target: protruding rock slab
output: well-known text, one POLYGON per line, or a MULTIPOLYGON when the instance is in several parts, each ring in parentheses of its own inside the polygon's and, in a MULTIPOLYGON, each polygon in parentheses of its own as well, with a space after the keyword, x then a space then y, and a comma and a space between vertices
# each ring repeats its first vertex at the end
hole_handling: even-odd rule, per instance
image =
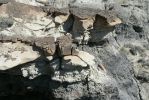
POLYGON ((60 24, 64 23, 68 18, 69 16, 69 14, 63 14, 61 15, 57 15, 54 20, 56 22, 60 24))
POLYGON ((55 43, 55 41, 54 37, 39 37, 41 38, 36 38, 35 40, 35 44, 38 48, 39 47, 44 50, 47 54, 48 55, 53 55, 55 53, 56 47, 54 41, 55 43))
POLYGON ((54 55, 56 48, 55 44, 55 40, 54 37, 36 37, 36 38, 32 36, 30 37, 23 36, 19 35, 21 36, 17 35, 8 36, 6 35, 0 34, 0 42, 11 42, 16 43, 17 42, 21 42, 27 45, 34 46, 35 44, 35 46, 40 48, 41 49, 45 52, 46 55, 47 53, 47 56, 54 55))
POLYGON ((44 13, 40 7, 37 7, 33 6, 20 3, 16 2, 11 2, 6 5, 6 9, 5 13, 6 11, 8 15, 16 18, 21 18, 25 20, 28 19, 28 20, 32 20, 36 18, 37 19, 41 17, 44 17, 46 15, 45 11, 44 13))
POLYGON ((67 36, 62 36, 58 38, 57 37, 57 41, 60 51, 59 50, 60 54, 61 55, 65 56, 68 55, 77 55, 78 52, 72 47, 72 40, 71 35, 65 35, 67 36))
POLYGON ((18 65, 26 63, 32 61, 36 59, 40 56, 38 52, 37 51, 33 51, 33 48, 30 46, 25 45, 22 43, 16 43, 12 44, 11 42, 7 43, 3 43, 3 45, 1 42, 0 47, 0 70, 6 70, 17 66, 18 65))
POLYGON ((82 41, 83 42, 90 40, 88 39, 90 39, 89 34, 89 30, 93 28, 93 24, 95 19, 93 18, 95 17, 91 17, 81 18, 75 16, 74 19, 73 30, 72 28, 73 37, 74 41, 79 43, 80 45, 82 41))

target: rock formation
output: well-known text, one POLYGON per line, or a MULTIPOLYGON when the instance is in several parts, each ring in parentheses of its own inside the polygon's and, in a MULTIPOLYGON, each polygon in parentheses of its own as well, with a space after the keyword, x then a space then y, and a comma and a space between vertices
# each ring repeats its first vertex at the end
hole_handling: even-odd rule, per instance
POLYGON ((148 65, 149 57, 149 41, 148 37, 149 31, 149 0, 0 0, 0 100, 14 100, 18 99, 27 100, 98 100, 149 100, 149 63, 148 65))

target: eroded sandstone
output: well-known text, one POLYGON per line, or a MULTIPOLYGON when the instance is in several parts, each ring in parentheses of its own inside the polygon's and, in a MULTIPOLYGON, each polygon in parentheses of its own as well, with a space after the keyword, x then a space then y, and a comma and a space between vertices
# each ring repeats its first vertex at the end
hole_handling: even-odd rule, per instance
POLYGON ((114 0, 0 0, 0 43, 1 47, 0 51, 0 96, 6 96, 19 95, 20 97, 24 94, 27 99, 31 99, 25 95, 32 94, 36 94, 35 99, 44 100, 55 100, 59 99, 66 100, 88 100, 86 99, 95 100, 148 100, 148 74, 149 76, 148 65, 148 15, 149 11, 148 6, 149 2, 146 0, 138 1, 140 0, 120 0, 122 1, 114 0), (38 98, 38 93, 43 96, 38 98))
POLYGON ((5 70, 10 69, 19 65, 35 60, 40 56, 38 51, 34 51, 31 49, 34 49, 30 46, 27 46, 20 43, 14 43, 14 44, 10 42, 8 43, 6 43, 0 44, 1 45, 0 47, 1 47, 0 51, 1 49, 0 59, 1 57, 0 66, 0 70, 5 70))

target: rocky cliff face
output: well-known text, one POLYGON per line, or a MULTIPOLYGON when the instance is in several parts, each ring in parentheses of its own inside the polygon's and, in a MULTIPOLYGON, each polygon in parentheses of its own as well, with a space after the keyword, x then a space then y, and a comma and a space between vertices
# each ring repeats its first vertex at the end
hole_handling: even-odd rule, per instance
POLYGON ((29 100, 101 100, 149 100, 149 94, 149 51, 149 0, 0 0, 0 100, 14 100, 18 99, 29 100))

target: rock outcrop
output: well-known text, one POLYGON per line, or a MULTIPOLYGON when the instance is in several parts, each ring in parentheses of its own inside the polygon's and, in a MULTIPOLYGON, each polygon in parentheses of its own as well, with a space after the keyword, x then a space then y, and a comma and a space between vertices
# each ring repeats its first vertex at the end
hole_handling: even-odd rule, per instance
POLYGON ((149 57, 148 53, 149 51, 149 28, 149 0, 0 0, 0 99, 5 100, 13 99, 34 100, 34 99, 39 100, 149 100, 149 63, 148 65, 149 57))

